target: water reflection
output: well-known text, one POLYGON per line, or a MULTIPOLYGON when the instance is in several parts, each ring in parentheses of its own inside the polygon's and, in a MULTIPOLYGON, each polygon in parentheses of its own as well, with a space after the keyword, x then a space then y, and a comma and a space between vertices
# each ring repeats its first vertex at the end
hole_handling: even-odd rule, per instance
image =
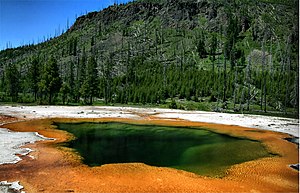
POLYGON ((123 163, 140 162, 154 166, 172 167, 207 175, 222 175, 225 169, 231 165, 270 155, 259 142, 245 139, 237 138, 225 135, 214 133, 207 130, 197 128, 167 127, 162 126, 134 125, 119 123, 79 123, 74 124, 66 123, 57 123, 59 129, 65 130, 75 135, 76 139, 68 143, 67 146, 76 149, 83 158, 83 162, 90 166, 95 166, 112 163, 123 163))

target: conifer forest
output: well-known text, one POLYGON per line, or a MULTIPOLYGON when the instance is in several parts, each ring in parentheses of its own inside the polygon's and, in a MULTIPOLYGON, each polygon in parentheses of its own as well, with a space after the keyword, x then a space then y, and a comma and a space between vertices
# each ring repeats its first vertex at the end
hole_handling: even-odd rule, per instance
POLYGON ((57 32, 54 37, 45 37, 40 43, 31 43, 15 48, 10 48, 0 51, 0 103, 54 104, 75 105, 124 105, 153 106, 181 109, 227 112, 280 114, 291 117, 299 117, 299 18, 298 1, 294 0, 149 0, 137 0, 126 4, 116 4, 97 12, 91 12, 77 18, 75 23, 63 30, 57 32))

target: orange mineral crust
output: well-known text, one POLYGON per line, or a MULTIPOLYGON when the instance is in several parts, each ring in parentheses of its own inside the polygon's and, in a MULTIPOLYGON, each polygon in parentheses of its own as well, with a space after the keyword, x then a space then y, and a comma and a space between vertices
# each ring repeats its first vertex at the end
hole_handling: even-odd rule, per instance
POLYGON ((222 125, 175 120, 151 119, 143 120, 115 119, 104 118, 100 119, 51 119, 33 120, 7 124, 3 126, 14 131, 33 131, 43 135, 49 138, 55 138, 56 140, 41 141, 34 144, 25 145, 34 150, 30 155, 34 156, 34 159, 28 156, 21 156, 23 160, 16 164, 10 164, 0 165, 0 181, 4 180, 11 181, 19 181, 25 188, 24 190, 29 193, 34 192, 299 192, 299 172, 289 167, 288 164, 294 164, 299 162, 299 155, 297 146, 283 139, 290 135, 268 131, 235 126, 222 125), (93 122, 114 121, 138 124, 150 124, 176 126, 195 126, 206 127, 215 132, 228 134, 233 136, 246 137, 251 139, 258 140, 265 144, 269 151, 279 156, 264 158, 235 165, 228 170, 224 178, 210 178, 183 171, 170 168, 149 166, 141 163, 109 164, 97 167, 89 167, 81 163, 80 158, 77 154, 70 149, 60 146, 57 144, 71 139, 71 135, 52 126, 53 121, 60 122, 81 122, 86 121, 93 122))

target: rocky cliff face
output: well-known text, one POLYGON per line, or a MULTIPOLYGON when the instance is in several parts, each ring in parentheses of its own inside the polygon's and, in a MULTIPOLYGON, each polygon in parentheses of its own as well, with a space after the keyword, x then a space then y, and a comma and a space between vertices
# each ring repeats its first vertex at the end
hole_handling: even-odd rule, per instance
POLYGON ((89 22, 102 22, 105 26, 117 21, 122 23, 126 26, 130 26, 132 22, 140 20, 151 22, 155 17, 161 17, 163 25, 166 27, 176 27, 176 24, 180 21, 184 21, 188 23, 189 29, 192 29, 198 25, 198 18, 199 16, 207 18, 209 21, 216 18, 218 13, 218 10, 221 6, 221 4, 215 3, 210 3, 206 1, 167 1, 162 3, 142 2, 125 4, 127 5, 122 4, 118 6, 111 6, 99 12, 92 12, 82 16, 78 18, 74 24, 69 31, 77 30, 80 29, 89 22))

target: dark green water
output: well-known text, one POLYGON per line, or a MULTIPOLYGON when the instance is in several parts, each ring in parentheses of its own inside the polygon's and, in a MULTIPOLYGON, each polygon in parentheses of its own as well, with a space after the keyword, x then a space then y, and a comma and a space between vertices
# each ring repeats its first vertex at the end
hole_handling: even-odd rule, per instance
POLYGON ((72 133, 77 138, 64 145, 76 150, 82 157, 84 163, 90 166, 97 166, 112 163, 120 163, 141 162, 153 166, 159 166, 175 168, 193 172, 198 174, 212 176, 223 176, 225 171, 229 166, 263 157, 270 156, 268 152, 260 142, 251 140, 233 137, 227 135, 214 133, 204 129, 198 128, 176 127, 141 125, 136 125, 120 123, 56 123, 59 129, 72 133))

